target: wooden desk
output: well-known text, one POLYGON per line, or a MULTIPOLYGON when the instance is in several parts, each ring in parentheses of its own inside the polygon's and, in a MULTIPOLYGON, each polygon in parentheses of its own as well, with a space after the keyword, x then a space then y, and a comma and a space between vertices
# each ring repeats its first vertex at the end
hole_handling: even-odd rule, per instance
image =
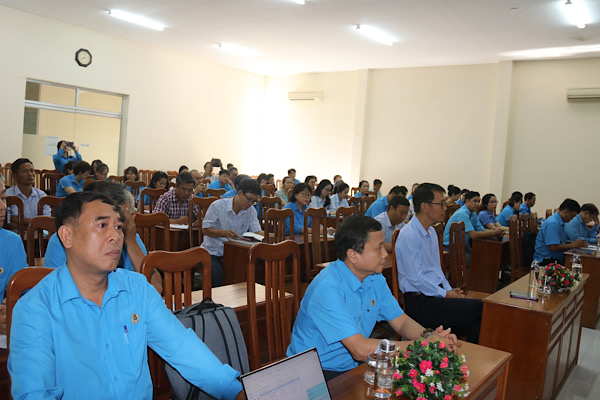
POLYGON ((582 325, 587 328, 596 329, 600 315, 600 309, 599 305, 600 299, 600 256, 595 253, 586 252, 586 249, 574 249, 566 253, 566 267, 571 268, 571 258, 573 254, 578 254, 580 257, 584 273, 590 274, 586 285, 584 297, 582 320, 582 325))
MULTIPOLYGON (((468 358, 466 364, 470 372, 467 382, 471 393, 468 400, 491 399, 501 400, 505 398, 505 391, 510 362, 512 355, 505 352, 469 343, 465 341, 457 352, 464 355, 468 358)), ((368 386, 363 379, 366 366, 364 363, 327 383, 333 400, 353 400, 374 399, 366 394, 368 386)), ((409 399, 405 396, 397 397, 393 394, 392 399, 409 399)))
POLYGON ((489 293, 495 293, 498 287, 499 275, 502 263, 503 254, 508 254, 509 250, 509 241, 508 236, 504 236, 502 240, 480 239, 472 239, 471 263, 469 275, 469 289, 471 290, 489 293))
POLYGON ((510 298, 510 290, 528 292, 529 275, 524 277, 484 299, 484 307, 480 338, 481 345, 513 353, 514 359, 508 378, 507 399, 532 400, 537 399, 541 400, 554 399, 577 362, 581 332, 581 323, 584 289, 589 275, 583 274, 581 282, 568 293, 554 294, 541 296, 538 302, 510 298))

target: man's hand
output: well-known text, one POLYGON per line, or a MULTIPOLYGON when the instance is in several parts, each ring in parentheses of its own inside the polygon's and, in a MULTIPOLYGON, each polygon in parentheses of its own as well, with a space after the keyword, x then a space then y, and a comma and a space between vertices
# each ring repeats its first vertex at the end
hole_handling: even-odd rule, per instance
POLYGON ((431 336, 429 337, 429 341, 441 341, 445 343, 451 351, 455 351, 457 347, 460 347, 461 345, 458 341, 456 335, 451 333, 451 328, 444 330, 443 326, 439 326, 431 336))
POLYGON ((182 225, 188 224, 188 216, 183 216, 177 219, 173 220, 175 224, 184 224, 182 225))
POLYGON ((75 152, 77 152, 77 148, 74 144, 72 147, 71 145, 71 149, 75 152))
POLYGON ((584 239, 578 239, 572 242, 572 248, 579 248, 586 247, 588 244, 586 240, 584 239))
POLYGON ((0 334, 6 334, 7 332, 7 315, 6 302, 6 298, 5 298, 0 305, 0 334))
POLYGON ((136 226, 132 214, 128 208, 122 208, 123 213, 125 221, 124 220, 123 231, 125 243, 132 240, 136 242, 136 226))
POLYGON ((451 290, 446 292, 446 298, 465 298, 465 296, 462 289, 460 288, 454 288, 451 290))
POLYGON ((504 230, 500 228, 494 230, 495 232, 495 236, 502 238, 504 234, 504 230))
POLYGON ((232 239, 230 238, 238 238, 240 235, 236 232, 232 230, 221 230, 221 236, 224 237, 232 239))

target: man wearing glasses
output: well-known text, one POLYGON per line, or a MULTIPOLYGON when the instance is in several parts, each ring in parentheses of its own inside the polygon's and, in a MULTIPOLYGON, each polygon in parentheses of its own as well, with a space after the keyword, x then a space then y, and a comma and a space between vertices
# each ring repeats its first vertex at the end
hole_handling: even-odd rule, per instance
POLYGON ((248 232, 262 233, 258 219, 256 210, 253 206, 257 203, 260 197, 261 190, 257 181, 248 177, 239 183, 236 196, 217 200, 210 205, 202 222, 202 231, 204 238, 201 247, 206 249, 211 254, 211 281, 213 287, 221 286, 224 278, 224 273, 222 265, 224 242, 230 239, 235 239, 248 232))
POLYGON ((468 341, 478 343, 483 307, 481 300, 466 299, 461 288, 452 288, 447 280, 441 267, 437 233, 432 225, 444 221, 446 211, 445 190, 437 184, 423 183, 413 192, 413 200, 415 208, 415 215, 405 227, 400 231, 395 248, 398 271, 399 288, 404 294, 405 312, 417 322, 427 328, 435 328, 440 325, 451 328, 455 331, 466 335, 468 341))
POLYGON ((183 172, 176 176, 176 183, 175 190, 171 190, 160 196, 153 211, 157 213, 162 212, 168 216, 172 224, 188 224, 188 211, 189 201, 193 198, 194 192, 195 181, 191 173, 187 172, 183 172))

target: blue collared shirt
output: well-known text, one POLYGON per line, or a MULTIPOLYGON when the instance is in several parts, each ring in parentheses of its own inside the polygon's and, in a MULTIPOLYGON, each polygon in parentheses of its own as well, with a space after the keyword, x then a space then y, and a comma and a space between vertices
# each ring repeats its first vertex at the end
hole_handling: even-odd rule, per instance
MULTIPOLYGON (((241 235, 247 232, 257 232, 261 230, 255 208, 251 207, 246 210, 240 210, 236 215, 232 207, 234 198, 231 197, 226 199, 219 199, 210 204, 203 221, 202 228, 211 228, 225 230, 232 230, 241 235)), ((229 239, 222 237, 210 237, 205 234, 201 247, 205 249, 213 256, 223 256, 223 243, 229 239)))
POLYGON ((4 298, 6 287, 11 277, 18 271, 23 268, 27 267, 27 258, 22 239, 15 233, 0 227, 0 304, 4 298))
POLYGON ((67 175, 60 179, 56 189, 56 197, 65 197, 68 195, 65 190, 67 187, 71 187, 77 192, 83 191, 84 183, 84 179, 80 179, 78 183, 74 174, 70 174, 72 175, 67 175))
POLYGON ((496 217, 498 223, 499 223, 503 226, 508 227, 509 225, 509 219, 511 216, 516 214, 516 213, 513 207, 508 204, 507 204, 503 210, 500 213, 497 218, 496 217))
POLYGON ((562 263, 564 262, 565 257, 562 251, 554 252, 550 251, 549 245, 564 244, 566 243, 565 224, 558 212, 556 212, 546 220, 542 225, 539 231, 536 239, 534 259, 539 262, 543 261, 543 259, 552 257, 562 263))
POLYGON ((524 202, 520 204, 519 211, 519 215, 526 214, 531 214, 531 210, 524 202))
POLYGON ((369 217, 374 218, 380 214, 387 211, 389 206, 389 202, 388 201, 387 196, 384 196, 372 203, 365 213, 365 215, 369 217))
POLYGON ((11 376, 13 398, 94 399, 150 399, 153 391, 147 357, 148 345, 191 382, 218 398, 233 399, 243 389, 236 377, 240 374, 229 366, 221 363, 191 329, 186 329, 166 307, 162 298, 143 275, 120 269, 108 273, 108 284, 100 307, 82 296, 65 264, 51 273, 20 299, 14 309, 11 330, 10 354, 7 366, 11 376))
POLYGON ((337 194, 333 194, 330 198, 331 202, 329 206, 327 208, 328 211, 335 211, 340 207, 349 207, 349 205, 347 199, 340 200, 338 192, 337 194))
POLYGON ((466 205, 458 209, 450 218, 447 223, 444 231, 443 242, 444 246, 449 246, 450 228, 451 224, 461 222, 461 221, 465 223, 465 234, 472 231, 483 231, 484 229, 475 212, 471 212, 466 205))
POLYGON ((492 223, 494 226, 497 221, 496 218, 492 212, 485 210, 480 212, 479 211, 478 218, 482 226, 485 228, 487 224, 492 223))
POLYGON ((63 173, 64 166, 65 166, 67 162, 71 161, 76 162, 81 161, 82 159, 81 155, 76 151, 74 156, 63 157, 63 151, 62 149, 58 149, 57 153, 53 156, 53 161, 55 168, 59 173, 63 173))
POLYGON ((213 189, 224 189, 227 191, 231 191, 232 189, 231 185, 227 184, 223 185, 222 186, 219 180, 216 180, 209 184, 208 188, 213 189))
POLYGON ((457 205, 458 203, 461 207, 465 205, 461 198, 459 198, 456 202, 457 205))
MULTIPOLYGON (((29 197, 27 197, 22 193, 17 185, 16 185, 6 189, 6 196, 17 196, 23 201, 24 209, 24 218, 33 218, 38 216, 37 206, 40 199, 46 196, 46 193, 39 189, 32 187, 32 191, 29 197)), ((8 214, 9 220, 12 215, 18 214, 17 206, 12 206, 8 208, 8 214)), ((43 209, 43 216, 51 216, 51 206, 45 205, 43 209)))
MULTIPOLYGON (((238 194, 237 189, 231 189, 222 196, 222 198, 225 198, 234 197, 238 194)), ((202 194, 200 191, 199 194, 202 194)))
POLYGON ((599 227, 597 223, 591 229, 583 222, 580 214, 579 214, 570 221, 571 222, 566 223, 564 227, 566 235, 568 240, 573 241, 580 239, 585 239, 588 243, 592 244, 596 244, 596 237, 599 232, 599 227))
POLYGON ((383 274, 374 274, 367 277, 361 282, 340 259, 331 263, 314 278, 303 297, 299 311, 294 324, 291 341, 286 353, 289 357, 316 346, 323 369, 333 371, 347 371, 359 365, 340 341, 354 335, 361 334, 368 339, 377 321, 392 321, 404 313, 390 291, 383 274))
MULTIPOLYGON (((294 234, 300 234, 304 226, 304 213, 308 206, 303 206, 302 210, 300 210, 295 202, 288 202, 284 207, 284 209, 291 209, 294 214, 294 234)), ((290 223, 289 218, 285 218, 285 234, 288 235, 290 234, 290 223)), ((309 228, 311 225, 311 221, 310 216, 308 220, 309 228)))
POLYGON ((416 216, 400 231, 395 248, 398 271, 399 287, 402 292, 419 292, 427 296, 440 297, 446 297, 446 292, 452 289, 443 272, 441 267, 438 238, 435 229, 430 226, 427 231, 416 216))
POLYGON ((387 211, 385 211, 374 217, 374 219, 381 223, 383 228, 383 231, 386 243, 392 243, 392 238, 394 231, 398 229, 398 230, 402 229, 405 225, 404 221, 394 227, 389 218, 387 211))

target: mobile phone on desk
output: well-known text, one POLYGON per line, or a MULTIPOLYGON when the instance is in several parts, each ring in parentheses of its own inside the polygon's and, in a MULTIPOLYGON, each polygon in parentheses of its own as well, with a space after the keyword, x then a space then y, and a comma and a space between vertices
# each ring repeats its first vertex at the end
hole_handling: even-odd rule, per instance
POLYGON ((532 301, 536 301, 537 302, 539 300, 538 297, 535 297, 531 296, 527 293, 515 291, 510 290, 510 297, 532 301))

